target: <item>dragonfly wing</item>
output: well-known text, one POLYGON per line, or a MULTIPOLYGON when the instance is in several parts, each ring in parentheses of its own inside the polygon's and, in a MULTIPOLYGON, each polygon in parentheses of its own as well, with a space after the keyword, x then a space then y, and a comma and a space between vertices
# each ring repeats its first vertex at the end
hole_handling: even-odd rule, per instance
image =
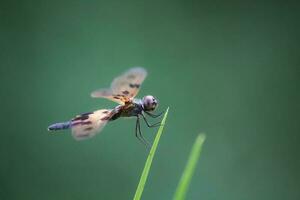
POLYGON ((143 68, 139 67, 135 67, 130 69, 123 74, 118 77, 116 77, 113 81, 111 85, 111 89, 113 93, 113 94, 127 97, 128 99, 135 97, 139 91, 141 85, 147 75, 147 71, 143 68))
POLYGON ((124 102, 126 102, 127 98, 124 97, 124 95, 120 96, 116 95, 114 95, 111 89, 101 89, 94 91, 91 93, 91 97, 96 98, 105 98, 115 102, 119 104, 124 105, 124 102))
POLYGON ((77 140, 80 140, 90 138, 94 136, 101 131, 106 124, 108 122, 112 115, 112 110, 108 109, 103 109, 88 113, 86 113, 77 116, 71 120, 72 124, 71 123, 73 137, 77 140))
POLYGON ((111 88, 109 89, 100 89, 95 91, 91 93, 91 96, 95 98, 106 98, 113 101, 123 105, 127 102, 131 101, 132 98, 136 96, 139 91, 141 85, 147 75, 147 71, 143 68, 139 67, 135 67, 130 69, 123 74, 115 78, 111 84, 111 88))

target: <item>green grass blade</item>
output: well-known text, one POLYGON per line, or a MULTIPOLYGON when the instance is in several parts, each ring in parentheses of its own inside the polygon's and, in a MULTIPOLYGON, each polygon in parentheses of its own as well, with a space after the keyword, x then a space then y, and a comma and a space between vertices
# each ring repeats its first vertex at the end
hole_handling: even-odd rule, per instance
POLYGON ((155 139, 150 151, 144 167, 139 183, 134 197, 134 200, 140 200, 142 195, 145 184, 146 183, 149 172, 152 162, 153 158, 159 142, 165 123, 168 113, 169 108, 168 108, 165 113, 158 131, 156 135, 155 139))
POLYGON ((184 200, 186 195, 187 190, 188 188, 195 169, 198 160, 201 153, 202 146, 205 140, 205 135, 203 134, 199 134, 193 146, 187 163, 184 171, 181 178, 176 190, 173 200, 184 200))

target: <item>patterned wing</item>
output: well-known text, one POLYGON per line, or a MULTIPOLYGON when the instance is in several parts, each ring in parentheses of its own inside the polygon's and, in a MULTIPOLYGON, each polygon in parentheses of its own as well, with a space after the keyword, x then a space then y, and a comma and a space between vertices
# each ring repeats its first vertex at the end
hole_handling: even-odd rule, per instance
POLYGON ((73 137, 77 140, 80 140, 89 138, 94 136, 101 131, 111 117, 112 115, 112 110, 106 109, 103 109, 88 113, 86 113, 77 116, 71 120, 72 124, 71 123, 72 133, 73 137))
POLYGON ((139 67, 135 67, 130 69, 122 75, 114 79, 111 85, 111 90, 112 90, 114 94, 123 95, 129 98, 132 98, 136 96, 139 91, 141 85, 147 75, 147 71, 143 68, 139 67))
POLYGON ((117 95, 113 94, 112 90, 110 89, 98 89, 100 90, 93 91, 91 94, 92 97, 97 98, 105 98, 115 102, 119 104, 124 105, 124 103, 128 101, 128 98, 123 95, 117 95))
POLYGON ((116 102, 122 105, 123 105, 127 102, 129 102, 132 98, 136 96, 142 83, 146 77, 147 75, 147 71, 143 68, 139 67, 135 67, 130 69, 126 72, 120 76, 115 78, 111 84, 111 88, 109 89, 100 89, 95 91, 91 93, 91 96, 97 98, 106 98, 116 102))

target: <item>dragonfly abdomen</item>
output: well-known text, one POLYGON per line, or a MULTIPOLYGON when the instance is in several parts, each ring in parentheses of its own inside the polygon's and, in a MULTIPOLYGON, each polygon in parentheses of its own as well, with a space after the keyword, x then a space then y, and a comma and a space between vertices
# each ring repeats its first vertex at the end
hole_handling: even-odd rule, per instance
POLYGON ((67 121, 69 122, 65 122, 57 123, 53 124, 48 127, 48 130, 51 131, 61 130, 70 128, 72 123, 71 121, 67 121))

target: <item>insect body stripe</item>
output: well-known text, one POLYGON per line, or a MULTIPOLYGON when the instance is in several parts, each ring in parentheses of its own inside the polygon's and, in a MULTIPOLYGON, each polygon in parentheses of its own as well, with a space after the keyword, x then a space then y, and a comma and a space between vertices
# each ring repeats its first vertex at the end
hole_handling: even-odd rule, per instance
POLYGON ((67 129, 71 127, 71 122, 69 121, 67 122, 56 123, 49 126, 48 129, 49 131, 53 131, 67 129))

